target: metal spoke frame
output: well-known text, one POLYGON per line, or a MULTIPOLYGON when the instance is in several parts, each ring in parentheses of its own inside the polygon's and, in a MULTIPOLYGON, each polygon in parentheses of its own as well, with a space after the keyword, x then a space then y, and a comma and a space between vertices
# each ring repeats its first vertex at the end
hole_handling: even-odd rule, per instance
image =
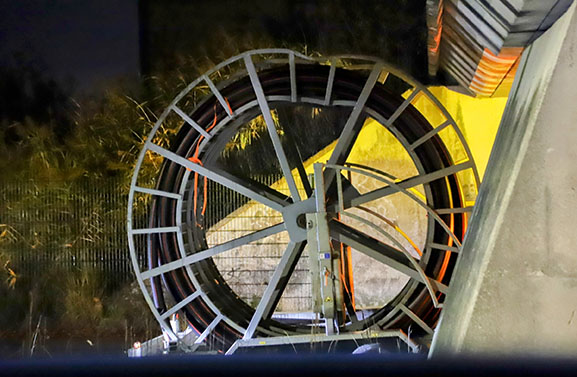
MULTIPOLYGON (((469 168, 478 186, 480 181, 471 153, 460 130, 450 115, 428 89, 401 71, 373 57, 346 55, 332 57, 328 61, 313 58, 288 49, 264 49, 249 51, 222 62, 190 84, 179 94, 161 115, 148 135, 135 166, 128 199, 127 228, 130 254, 137 281, 152 312, 167 336, 173 341, 179 341, 179 334, 173 330, 168 322, 169 317, 191 302, 201 299, 215 314, 214 319, 200 335, 200 343, 222 322, 243 334, 247 340, 253 336, 261 319, 269 316, 274 308, 272 304, 278 301, 280 281, 290 277, 290 267, 303 249, 302 243, 289 243, 260 303, 247 328, 242 327, 222 313, 206 294, 190 269, 190 265, 223 252, 285 229, 279 224, 193 254, 187 253, 183 233, 183 205, 187 182, 194 173, 207 178, 281 213, 289 203, 252 187, 250 183, 190 160, 154 143, 158 131, 164 124, 170 113, 176 113, 182 120, 183 127, 191 127, 204 137, 199 144, 202 150, 220 130, 235 119, 237 115, 258 107, 264 119, 283 173, 287 181, 293 202, 301 200, 288 161, 271 116, 269 104, 295 102, 317 106, 337 106, 350 107, 352 111, 326 168, 337 170, 338 184, 342 184, 339 170, 349 170, 370 176, 387 184, 385 188, 339 203, 339 211, 348 216, 345 210, 388 195, 401 193, 419 201, 431 216, 430 222, 438 222, 446 232, 451 231, 438 215, 469 212, 471 207, 438 209, 438 213, 407 190, 412 187, 423 184, 428 197, 427 183, 439 176, 444 177, 469 168), (358 126, 359 119, 371 117, 386 127, 390 126, 412 101, 420 95, 428 97, 447 120, 411 144, 400 135, 394 134, 415 162, 419 175, 400 182, 395 182, 380 174, 369 173, 365 170, 341 165, 362 125, 358 126), (467 161, 461 165, 453 165, 444 171, 426 173, 414 154, 414 150, 449 126, 454 130, 467 156, 467 161), (383 119, 370 109, 365 108, 366 101, 374 85, 383 74, 396 76, 411 86, 413 91, 389 119, 383 119), (156 306, 146 280, 184 267, 196 290, 162 314, 156 306), (139 184, 139 176, 148 153, 155 153, 190 170, 183 175, 179 193, 144 187, 139 184), (175 201, 177 208, 174 227, 133 228, 133 213, 136 193, 175 201), (137 235, 161 234, 169 231, 177 235, 180 258, 167 264, 147 269, 141 268, 140 253, 134 240, 137 235), (218 82, 210 80, 215 74, 243 62, 257 99, 237 109, 232 109, 220 91, 218 82), (206 84, 227 115, 209 130, 204 129, 179 106, 184 97, 206 84), (295 64, 321 64, 330 66, 329 74, 324 98, 309 98, 300 95, 296 79, 295 64), (355 101, 334 100, 332 94, 336 68, 368 70, 369 76, 359 98, 355 101), (266 96, 260 85, 258 74, 260 68, 258 62, 267 58, 267 66, 289 64, 291 94, 287 96, 266 96)), ((407 260, 427 287, 437 307, 438 303, 433 292, 446 289, 443 285, 430 279, 415 260, 407 260)), ((427 247, 457 252, 461 242, 451 232, 450 237, 456 246, 440 245, 430 242, 427 247)), ((407 257, 408 251, 401 246, 400 251, 407 257)), ((398 309, 406 312, 407 308, 401 303, 398 309)))
MULTIPOLYGON (((426 203, 402 186, 391 179, 387 173, 381 172, 377 174, 374 168, 364 169, 361 165, 355 164, 355 167, 330 164, 324 164, 324 168, 334 170, 337 181, 338 192, 337 197, 337 213, 343 216, 351 218, 368 226, 375 231, 383 235, 395 245, 411 264, 417 275, 406 269, 404 265, 400 268, 398 264, 390 263, 388 259, 383 259, 373 253, 369 253, 368 255, 385 264, 396 269, 425 284, 433 302, 436 308, 442 307, 437 298, 437 292, 446 292, 446 288, 443 284, 428 277, 419 263, 402 244, 398 241, 388 232, 374 224, 357 215, 345 211, 345 208, 342 191, 342 181, 341 171, 354 172, 371 178, 384 183, 395 193, 401 193, 407 196, 427 212, 442 228, 456 246, 445 245, 429 242, 428 247, 435 248, 441 250, 446 250, 458 253, 460 251, 461 243, 458 238, 450 229, 437 212, 426 203)), ((358 248, 359 251, 364 252, 364 249, 358 248)))

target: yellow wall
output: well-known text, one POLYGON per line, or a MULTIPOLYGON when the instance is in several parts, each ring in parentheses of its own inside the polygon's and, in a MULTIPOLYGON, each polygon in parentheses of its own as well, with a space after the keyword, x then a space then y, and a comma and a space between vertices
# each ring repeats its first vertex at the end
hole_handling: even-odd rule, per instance
MULTIPOLYGON (((464 135, 473 155, 481 178, 483 177, 496 134, 506 103, 507 97, 493 98, 475 98, 450 90, 445 87, 433 87, 429 89, 439 100, 449 112, 460 128, 464 135)), ((423 100, 417 100, 415 106, 425 113, 428 118, 427 111, 437 111, 427 106, 423 106, 423 100)))
MULTIPOLYGON (((501 118, 508 98, 474 98, 451 90, 444 87, 432 87, 428 89, 438 99, 451 115, 461 130, 472 153, 481 179, 484 174, 501 118)), ((355 162, 360 163, 364 160, 388 158, 398 159, 405 158, 406 153, 395 138, 371 119, 364 126, 349 157, 349 162, 355 162), (382 149, 384 145, 388 146, 386 150, 382 149)), ((446 120, 430 101, 421 96, 412 104, 419 109, 434 128, 446 120)), ((312 172, 312 162, 325 162, 329 158, 335 143, 333 143, 305 163, 308 173, 312 172)), ((451 148, 450 140, 444 139, 447 147, 451 148)), ((444 138, 443 134, 446 130, 439 134, 444 138)))

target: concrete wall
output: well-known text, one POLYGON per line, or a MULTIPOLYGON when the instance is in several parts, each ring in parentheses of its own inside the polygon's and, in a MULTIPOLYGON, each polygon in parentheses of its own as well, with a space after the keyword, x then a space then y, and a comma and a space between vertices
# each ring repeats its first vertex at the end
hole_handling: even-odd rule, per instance
POLYGON ((575 210, 577 206, 577 69, 576 61, 577 35, 577 17, 574 3, 569 11, 546 33, 525 51, 497 137, 460 259, 452 282, 442 319, 434 340, 431 355, 478 352, 498 355, 511 354, 549 354, 575 356, 577 349, 577 239, 575 210))

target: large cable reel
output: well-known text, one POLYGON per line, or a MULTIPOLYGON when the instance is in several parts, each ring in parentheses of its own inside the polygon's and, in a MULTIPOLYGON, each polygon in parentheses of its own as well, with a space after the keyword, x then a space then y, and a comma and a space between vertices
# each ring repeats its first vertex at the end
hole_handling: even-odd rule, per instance
POLYGON ((378 59, 354 55, 317 59, 284 49, 247 51, 220 64, 190 84, 163 113, 148 136, 136 166, 129 197, 128 232, 131 257, 140 287, 157 321, 173 341, 180 336, 169 323, 176 313, 183 313, 189 330, 197 335, 196 340, 224 353, 239 339, 326 332, 329 326, 341 334, 379 328, 430 334, 436 325, 467 223, 467 217, 479 179, 470 151, 455 121, 426 87, 378 59), (329 322, 318 301, 327 299, 318 287, 332 283, 335 312, 329 322), (335 261, 317 271, 319 257, 326 254, 335 261), (324 227, 312 236, 310 228, 316 215, 324 227), (311 247, 325 234, 324 253, 311 247), (151 177, 149 165, 155 161, 162 161, 151 177))

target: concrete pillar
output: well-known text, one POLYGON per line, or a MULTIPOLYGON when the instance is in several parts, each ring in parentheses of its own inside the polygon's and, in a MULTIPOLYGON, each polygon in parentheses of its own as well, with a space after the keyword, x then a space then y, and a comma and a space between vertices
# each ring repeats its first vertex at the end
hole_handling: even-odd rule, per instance
POLYGON ((452 281, 441 321, 433 342, 431 356, 459 353, 481 353, 512 356, 533 354, 571 356, 577 355, 577 15, 574 3, 564 16, 547 32, 537 40, 524 53, 496 140, 462 252, 452 281))

